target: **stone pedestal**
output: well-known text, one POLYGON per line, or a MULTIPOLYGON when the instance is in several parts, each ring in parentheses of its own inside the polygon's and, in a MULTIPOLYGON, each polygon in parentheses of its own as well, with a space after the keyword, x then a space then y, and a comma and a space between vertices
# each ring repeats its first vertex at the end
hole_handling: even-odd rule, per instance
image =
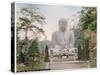
POLYGON ((59 50, 59 49, 58 50, 57 49, 55 50, 55 49, 53 49, 51 50, 52 52, 51 52, 52 54, 50 54, 50 56, 52 59, 49 60, 53 62, 54 60, 58 60, 58 59, 60 60, 63 61, 63 60, 69 60, 70 61, 71 60, 72 61, 72 60, 77 60, 78 57, 78 49, 77 48, 71 48, 71 49, 63 49, 63 50, 59 50), (55 57, 57 57, 55 58, 55 57), (56 51, 57 50, 57 51, 56 51), (54 58, 54 59, 53 58, 54 58))

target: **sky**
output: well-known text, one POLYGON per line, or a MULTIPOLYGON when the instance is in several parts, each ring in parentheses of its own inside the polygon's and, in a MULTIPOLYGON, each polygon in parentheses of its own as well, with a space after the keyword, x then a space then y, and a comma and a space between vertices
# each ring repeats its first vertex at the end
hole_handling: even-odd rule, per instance
MULTIPOLYGON (((35 4, 30 4, 18 3, 16 7, 17 7, 17 11, 18 10, 22 8, 32 8, 36 7, 40 9, 38 10, 46 19, 45 18, 46 24, 43 25, 44 31, 45 29, 45 33, 47 36, 47 40, 50 40, 51 42, 52 33, 58 30, 59 29, 58 24, 58 20, 62 18, 65 18, 67 20, 69 29, 73 27, 73 26, 77 26, 78 25, 79 17, 80 14, 78 13, 81 11, 82 7, 74 6, 69 6, 65 5, 67 6, 61 5, 49 5, 35 4)), ((23 31, 20 35, 21 36, 25 35, 24 34, 23 31)), ((29 36, 30 39, 32 36, 29 36)), ((16 15, 21 16, 19 14, 16 15)), ((31 34, 32 33, 28 34, 31 35, 31 34)))

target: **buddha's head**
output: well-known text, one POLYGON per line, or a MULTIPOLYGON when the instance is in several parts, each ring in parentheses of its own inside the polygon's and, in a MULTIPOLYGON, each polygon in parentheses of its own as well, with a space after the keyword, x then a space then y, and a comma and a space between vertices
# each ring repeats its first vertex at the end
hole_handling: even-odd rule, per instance
POLYGON ((58 23, 59 25, 59 29, 62 31, 66 31, 67 27, 67 20, 65 18, 61 18, 61 20, 60 18, 58 23))

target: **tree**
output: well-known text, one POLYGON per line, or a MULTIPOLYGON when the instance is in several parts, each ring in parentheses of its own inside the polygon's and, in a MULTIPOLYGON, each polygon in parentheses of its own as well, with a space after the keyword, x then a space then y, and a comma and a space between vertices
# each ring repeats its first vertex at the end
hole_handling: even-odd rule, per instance
POLYGON ((84 7, 81 12, 80 19, 80 25, 83 30, 89 29, 90 30, 94 32, 96 32, 97 22, 96 8, 94 7, 89 8, 91 7, 84 7))
POLYGON ((17 37, 16 35, 17 39, 17 49, 20 49, 21 50, 20 53, 25 54, 30 46, 34 40, 33 38, 31 41, 29 40, 27 34, 28 36, 28 31, 31 31, 36 38, 40 37, 39 36, 40 34, 41 36, 41 34, 45 36, 44 31, 41 27, 45 22, 45 18, 42 14, 37 11, 39 9, 37 8, 21 8, 18 13, 19 15, 16 27, 17 27, 17 37), (19 32, 19 31, 23 30, 25 33, 25 39, 24 40, 20 40, 18 36, 19 32), (35 24, 38 23, 38 25, 35 24))
POLYGON ((17 23, 17 31, 24 30, 25 32, 24 46, 25 45, 26 45, 25 49, 27 49, 28 38, 27 34, 28 36, 28 31, 32 31, 35 37, 36 36, 40 34, 43 34, 44 36, 44 30, 38 26, 37 26, 32 23, 36 22, 40 23, 41 26, 44 22, 45 23, 44 19, 45 21, 45 17, 40 14, 40 13, 35 10, 37 9, 31 9, 27 8, 29 9, 25 8, 23 8, 20 10, 20 15, 22 16, 19 17, 19 21, 17 23))
POLYGON ((33 40, 32 44, 30 45, 27 52, 28 58, 28 64, 32 66, 33 68, 34 69, 35 69, 34 66, 36 66, 40 64, 41 64, 40 61, 41 59, 38 45, 38 39, 34 39, 36 40, 33 40))
POLYGON ((74 28, 75 40, 75 47, 78 48, 78 60, 88 60, 89 58, 89 52, 88 54, 89 49, 88 51, 89 46, 87 45, 89 45, 88 40, 89 39, 85 38, 81 30, 79 29, 81 28, 76 28, 75 30, 74 28))
POLYGON ((90 62, 91 64, 92 62, 91 67, 96 67, 96 34, 97 20, 97 14, 96 7, 84 7, 81 12, 79 24, 81 28, 82 34, 85 36, 83 37, 89 41, 86 41, 87 45, 88 43, 88 47, 89 53, 90 62))

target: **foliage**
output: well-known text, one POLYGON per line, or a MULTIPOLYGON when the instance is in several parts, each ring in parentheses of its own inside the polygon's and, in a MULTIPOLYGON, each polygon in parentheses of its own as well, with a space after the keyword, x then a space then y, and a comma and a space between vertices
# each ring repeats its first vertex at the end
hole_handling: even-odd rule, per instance
POLYGON ((83 48, 86 49, 87 52, 87 48, 88 48, 90 62, 90 66, 92 67, 96 67, 96 34, 97 20, 97 15, 96 8, 94 7, 84 7, 81 12, 79 24, 80 28, 81 26, 81 30, 83 37, 84 39, 85 37, 87 44, 88 42, 88 46, 89 47, 83 48))
MULTIPOLYGON (((42 16, 38 11, 37 13, 37 9, 33 8, 34 9, 30 8, 21 8, 23 9, 19 9, 21 10, 17 13, 21 16, 18 17, 18 21, 16 26, 17 28, 17 44, 19 44, 19 40, 20 41, 18 37, 19 32, 18 34, 18 32, 21 30, 24 30, 25 32, 24 46, 25 46, 23 50, 27 49, 28 48, 29 40, 27 34, 28 36, 28 31, 31 31, 35 37, 38 37, 38 35, 43 34, 44 36, 44 30, 36 25, 35 26, 35 22, 39 23, 41 26, 45 21, 44 22, 45 18, 46 17, 42 16), (33 25, 33 23, 34 23, 34 24, 33 25)), ((21 48, 21 50, 22 50, 22 49, 21 48)))
POLYGON ((83 30, 88 29, 94 32, 96 32, 97 22, 96 23, 97 18, 96 15, 97 17, 96 12, 96 8, 94 7, 89 8, 91 7, 84 7, 81 12, 80 19, 80 24, 83 30))
MULTIPOLYGON (((45 21, 45 17, 40 14, 40 13, 35 10, 27 8, 22 8, 19 13, 20 13, 21 17, 20 15, 19 20, 17 23, 17 30, 21 30, 22 29, 26 31, 32 31, 32 32, 37 34, 41 33, 44 34, 44 30, 38 26, 33 24, 34 23, 36 22, 40 24, 40 25, 44 25, 42 24, 45 23, 44 19, 45 21), (33 29, 34 27, 34 31, 33 29)), ((26 35, 26 37, 27 37, 27 36, 26 35)))
MULTIPOLYGON (((26 66, 28 65, 29 66, 33 69, 34 69, 34 65, 37 65, 35 64, 39 65, 41 63, 39 63, 42 59, 40 61, 41 56, 40 58, 40 54, 39 52, 37 39, 35 41, 34 39, 30 40, 29 41, 27 34, 28 36, 28 31, 31 31, 35 37, 38 38, 40 34, 43 34, 44 36, 44 30, 41 28, 40 28, 45 22, 45 18, 42 14, 37 11, 39 9, 37 8, 24 8, 20 9, 18 13, 19 15, 16 27, 17 27, 17 50, 18 50, 17 53, 17 58, 19 63, 21 61, 19 60, 23 60, 19 58, 22 58, 22 56, 24 60, 25 58, 24 65, 26 66), (25 32, 25 38, 24 40, 20 40, 18 36, 19 33, 18 33, 20 30, 24 30, 25 32), (39 25, 36 25, 37 24, 39 25)), ((19 65, 18 69, 20 67, 19 65)), ((23 63, 22 61, 21 63, 23 63)))
POLYGON ((33 40, 33 41, 29 48, 28 49, 29 54, 36 52, 39 52, 37 39, 33 40))
POLYGON ((38 45, 38 40, 36 39, 37 40, 33 40, 33 41, 29 48, 28 49, 26 55, 27 53, 28 60, 28 64, 32 66, 34 70, 34 66, 39 66, 37 65, 42 64, 41 61, 42 60, 41 56, 38 45))
POLYGON ((81 30, 80 29, 76 29, 74 30, 75 34, 75 38, 76 36, 75 41, 75 45, 78 49, 78 60, 88 60, 89 58, 89 51, 88 53, 89 49, 88 51, 89 45, 88 41, 90 41, 88 39, 84 38, 84 35, 83 35, 81 30))
MULTIPOLYGON (((41 56, 44 56, 40 53, 38 45, 38 39, 34 39, 36 40, 33 40, 31 44, 27 50, 25 54, 24 52, 24 56, 22 57, 24 57, 26 61, 24 65, 25 66, 21 66, 21 63, 17 63, 17 71, 26 71, 37 70, 44 69, 43 57, 41 56)), ((20 53, 22 55, 19 55, 19 58, 16 58, 20 61, 24 60, 23 59, 21 56, 23 55, 20 53)))

